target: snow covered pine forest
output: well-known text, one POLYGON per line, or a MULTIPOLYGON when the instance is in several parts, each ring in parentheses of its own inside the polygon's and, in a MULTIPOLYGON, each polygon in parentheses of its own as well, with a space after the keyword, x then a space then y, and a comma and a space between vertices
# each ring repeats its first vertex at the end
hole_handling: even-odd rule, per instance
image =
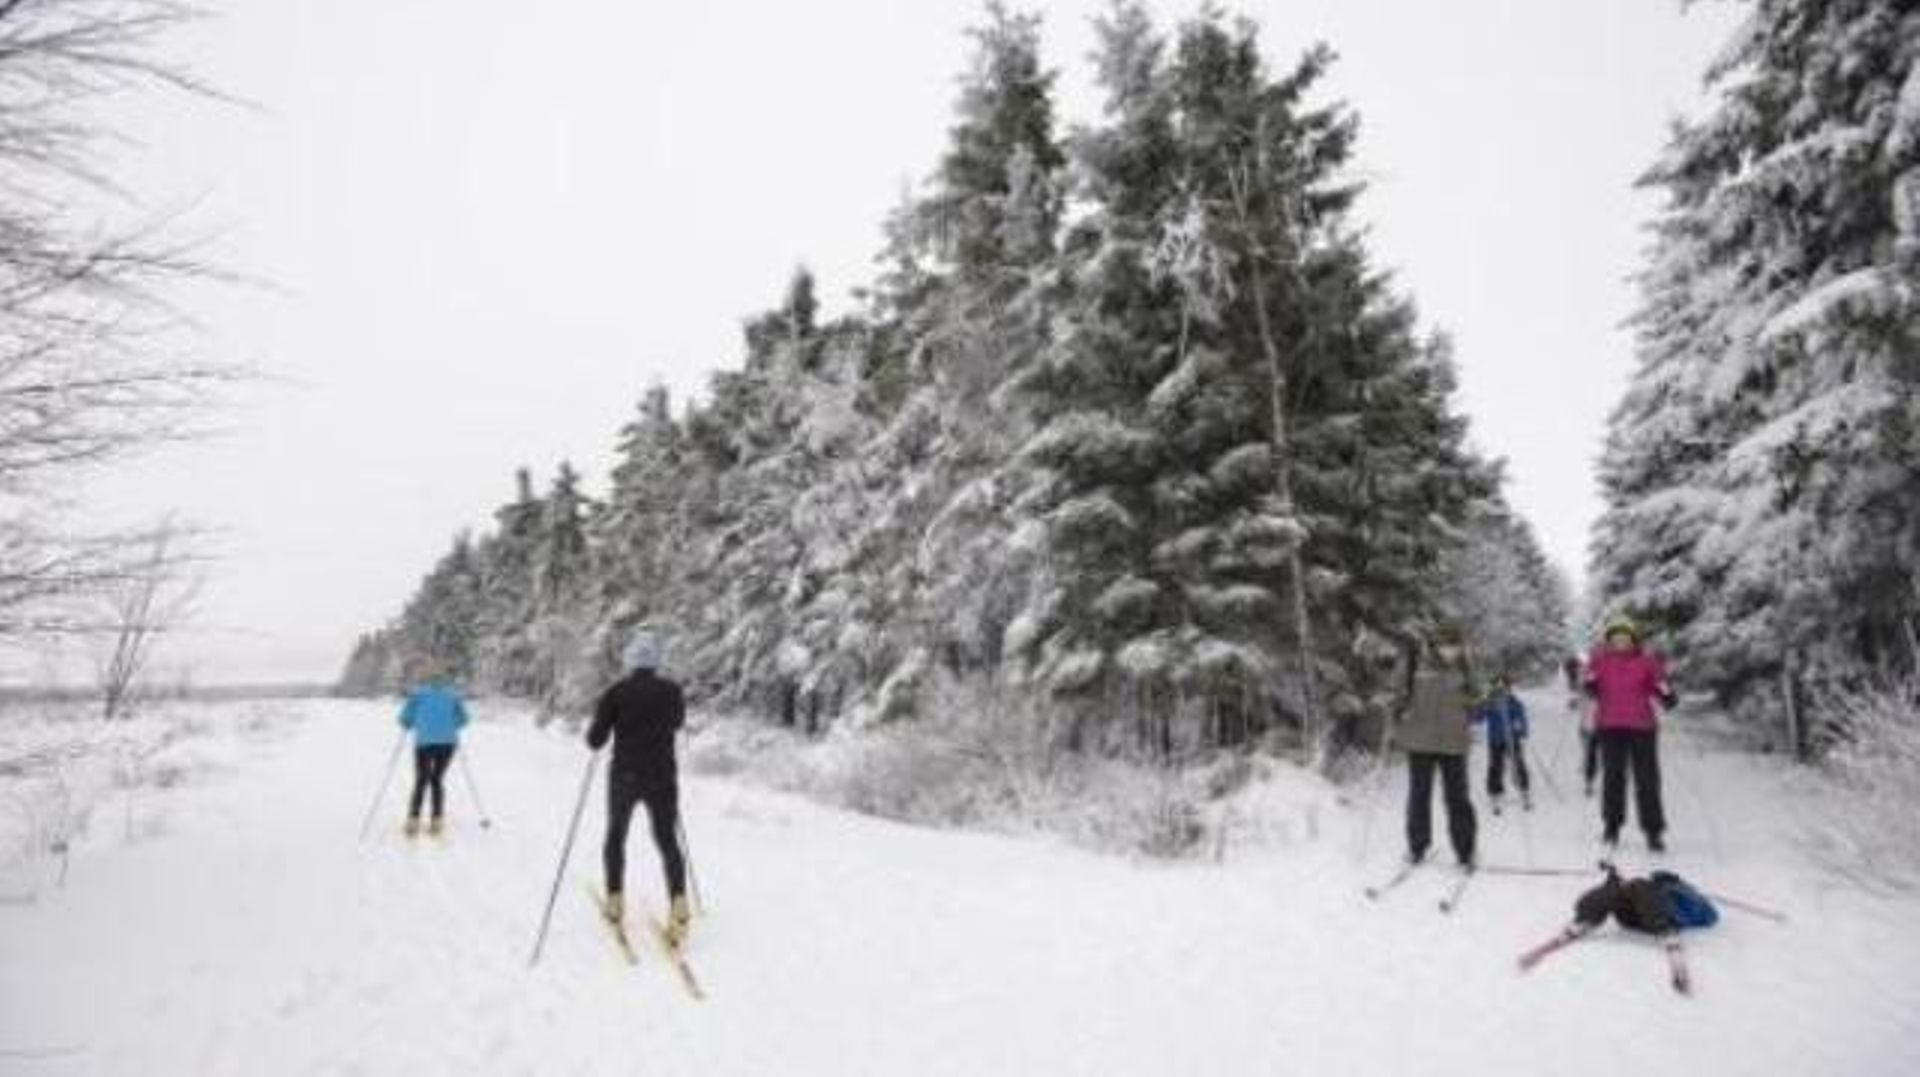
MULTIPOLYGON (((744 356, 689 402, 644 384, 602 490, 566 466, 543 483, 523 469, 491 524, 458 534, 390 621, 357 640, 334 698, 208 701, 137 695, 103 722, 95 700, 28 696, 0 702, 0 1073, 1911 1073, 1920 1067, 1920 54, 1920 6, 1905 0, 1743 0, 1744 21, 1707 76, 1711 103, 1676 127, 1641 182, 1663 198, 1638 278, 1635 371, 1597 458, 1605 502, 1579 595, 1508 499, 1502 464, 1474 448, 1449 342, 1369 253, 1356 155, 1362 107, 1324 90, 1333 55, 1214 9, 1171 23, 1120 0, 1097 21, 1098 116, 1063 118, 1037 15, 987 7, 933 174, 887 219, 877 274, 831 317, 808 270, 745 327, 744 356), (579 734, 641 631, 656 637, 691 709, 678 760, 695 907, 684 978, 645 931, 626 962, 593 908, 605 801, 579 734), (1470 749, 1478 871, 1454 867, 1439 804, 1434 851, 1405 874, 1407 761, 1394 744, 1417 654, 1457 631, 1475 688, 1508 676, 1529 712, 1530 803, 1486 794, 1486 743, 1470 749), (1610 849, 1582 761, 1587 702, 1560 671, 1624 617, 1665 660, 1678 700, 1660 716, 1669 850, 1656 854, 1632 828, 1610 849), (1720 909, 1673 950, 1613 924, 1522 971, 1515 959, 1566 927, 1606 855, 1629 875, 1677 871, 1720 909), (426 675, 460 687, 473 717, 449 777, 446 833, 405 836, 398 695, 426 675)), ((30 401, 65 277, 0 249, 0 474, 61 475, 30 401)), ((1 544, 0 631, 18 638, 91 631, 64 602, 126 575, 122 564, 45 580, 49 535, 23 526, 1 544)), ((636 823, 628 869, 635 916, 665 912, 652 846, 636 823)), ((92 0, 0 5, 0 44, 48 27, 92 0)), ((178 399, 88 399, 137 420, 178 399)))

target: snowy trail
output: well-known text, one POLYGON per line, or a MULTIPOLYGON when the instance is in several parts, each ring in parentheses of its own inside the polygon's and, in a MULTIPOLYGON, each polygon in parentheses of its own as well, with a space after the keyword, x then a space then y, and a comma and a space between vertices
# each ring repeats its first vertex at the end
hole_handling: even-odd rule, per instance
MULTIPOLYGON (((541 967, 528 971, 527 954, 586 755, 573 740, 506 721, 481 723, 465 749, 496 827, 479 830, 463 779, 450 783, 451 837, 409 845, 397 835, 399 785, 365 846, 353 837, 391 742, 387 705, 292 703, 274 735, 234 734, 233 768, 148 797, 152 836, 88 838, 66 889, 31 907, 0 907, 0 1074, 987 1073, 1912 1073, 1920 1063, 1920 907, 1831 890, 1781 842, 1798 805, 1771 790, 1760 763, 1700 753, 1679 737, 1666 750, 1676 868, 1726 892, 1786 907, 1795 920, 1785 927, 1737 913, 1689 942, 1698 996, 1673 997, 1657 949, 1612 935, 1582 943, 1520 977, 1513 958, 1562 924, 1585 879, 1481 877, 1451 917, 1435 910, 1447 872, 1429 868, 1375 904, 1359 891, 1390 871, 1399 848, 1399 775, 1304 848, 1237 855, 1223 865, 1138 865, 1038 841, 914 830, 728 782, 690 779, 684 796, 696 865, 710 905, 690 952, 710 1000, 688 1000, 652 950, 626 968, 593 920, 583 890, 597 871, 601 799, 596 789, 541 967)), ((1537 779, 1539 811, 1482 818, 1487 861, 1581 865, 1594 851, 1570 721, 1550 699, 1536 699, 1538 761, 1554 761, 1559 800, 1537 779)), ((660 909, 656 865, 636 831, 633 891, 660 909)))

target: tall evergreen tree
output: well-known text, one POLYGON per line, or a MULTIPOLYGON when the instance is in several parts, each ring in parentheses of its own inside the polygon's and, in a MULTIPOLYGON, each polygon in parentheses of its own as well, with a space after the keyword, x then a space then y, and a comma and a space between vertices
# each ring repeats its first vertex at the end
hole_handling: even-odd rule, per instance
POLYGON ((1913 75, 1920 10, 1902 0, 1755 0, 1751 15, 1709 77, 1721 98, 1705 118, 1678 126, 1667 152, 1645 179, 1669 198, 1642 281, 1639 371, 1613 422, 1603 473, 1610 507, 1596 535, 1595 570, 1608 604, 1642 614, 1670 632, 1688 682, 1710 688, 1742 714, 1778 713, 1783 686, 1814 665, 1853 671, 1913 662, 1920 636, 1920 452, 1914 403, 1920 393, 1920 81, 1913 75))

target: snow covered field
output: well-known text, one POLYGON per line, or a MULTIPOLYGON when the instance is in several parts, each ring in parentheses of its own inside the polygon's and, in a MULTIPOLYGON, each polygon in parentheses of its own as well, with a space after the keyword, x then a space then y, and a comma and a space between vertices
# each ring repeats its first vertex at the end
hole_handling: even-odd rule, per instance
MULTIPOLYGON (((450 837, 408 845, 398 834, 399 781, 375 837, 356 845, 355 833, 393 739, 389 705, 323 701, 206 707, 164 752, 192 762, 132 796, 97 783, 91 823, 76 839, 64 888, 18 862, 0 865, 0 893, 37 889, 37 901, 0 903, 0 1073, 63 1074, 1078 1074, 1905 1074, 1920 1072, 1920 904, 1869 897, 1830 885, 1788 842, 1804 795, 1783 793, 1759 761, 1708 754, 1678 736, 1665 745, 1675 867, 1711 888, 1786 909, 1786 926, 1730 911, 1720 926, 1689 940, 1696 996, 1672 994, 1657 949, 1608 933, 1519 976, 1513 956, 1563 923, 1585 879, 1482 876, 1453 917, 1436 912, 1445 870, 1430 870, 1374 904, 1359 894, 1399 856, 1399 777, 1369 804, 1329 814, 1317 840, 1282 850, 1231 846, 1224 864, 1139 864, 1034 840, 919 830, 834 811, 731 781, 690 779, 684 795, 695 862, 708 904, 690 952, 709 999, 688 999, 652 952, 625 968, 592 919, 584 887, 597 871, 597 790, 540 968, 526 958, 586 753, 572 740, 513 721, 481 721, 465 748, 495 826, 481 830, 460 775, 450 776, 450 837)), ((1482 815, 1484 858, 1498 864, 1578 865, 1594 842, 1565 713, 1541 697, 1536 750, 1567 800, 1541 786, 1535 814, 1482 815)), ((636 829, 634 892, 660 907, 654 861, 636 829)), ((22 798, 23 774, 0 774, 0 794, 22 798)))

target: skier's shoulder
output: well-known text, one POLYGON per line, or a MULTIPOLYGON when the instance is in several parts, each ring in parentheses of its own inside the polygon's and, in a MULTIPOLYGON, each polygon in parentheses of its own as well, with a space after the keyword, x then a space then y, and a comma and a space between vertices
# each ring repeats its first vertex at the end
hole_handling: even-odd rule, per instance
POLYGON ((683 691, 678 683, 653 671, 640 670, 633 672, 609 688, 608 696, 616 701, 636 706, 650 706, 666 700, 679 700, 683 691))
POLYGON ((407 698, 408 705, 436 705, 457 698, 450 688, 430 682, 417 684, 409 690, 407 698))

